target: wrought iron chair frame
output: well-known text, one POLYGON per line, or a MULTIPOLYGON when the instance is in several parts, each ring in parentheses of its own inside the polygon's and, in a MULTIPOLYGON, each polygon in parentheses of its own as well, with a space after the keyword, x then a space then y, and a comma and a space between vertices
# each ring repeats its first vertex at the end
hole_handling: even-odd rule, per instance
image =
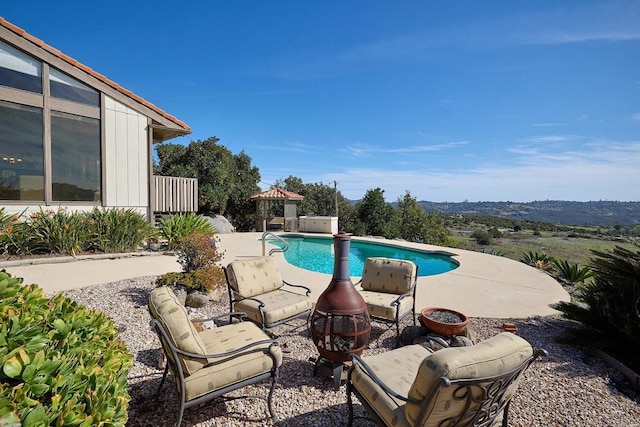
MULTIPOLYGON (((261 318, 261 323, 260 325, 263 330, 277 326, 282 324, 286 324, 292 320, 302 317, 307 317, 307 319, 312 315, 313 308, 309 309, 290 317, 271 323, 267 323, 265 319, 266 318, 264 310, 265 304, 263 301, 256 297, 246 297, 232 287, 227 267, 223 267, 227 284, 227 287, 229 299, 229 310, 231 314, 233 312, 235 304, 243 300, 250 300, 255 301, 259 304, 258 308, 261 318), (236 297, 241 298, 236 301, 236 297)), ((286 281, 282 280, 283 287, 279 288, 281 289, 286 286, 303 289, 306 297, 310 297, 311 289, 303 285, 293 284, 286 281)))
MULTIPOLYGON (((420 266, 416 265, 416 270, 411 289, 407 292, 403 294, 399 294, 397 298, 390 304, 392 307, 396 307, 395 315, 395 319, 391 320, 387 318, 373 315, 369 311, 370 318, 379 323, 384 323, 387 327, 387 329, 391 329, 395 324, 396 328, 396 336, 399 337, 400 335, 399 325, 401 321, 412 313, 413 325, 416 326, 416 314, 415 309, 416 299, 415 297, 417 285, 417 280, 420 266), (407 297, 412 297, 413 299, 412 308, 401 316, 399 316, 399 310, 396 308, 400 306, 402 300, 407 297)), ((354 286, 361 286, 362 278, 354 286)))
POLYGON ((362 404, 378 425, 385 425, 384 420, 378 416, 375 410, 352 384, 352 372, 358 364, 369 377, 389 395, 404 402, 417 404, 421 406, 421 410, 414 426, 421 426, 425 421, 425 412, 430 402, 442 387, 457 387, 452 395, 458 400, 465 401, 467 410, 463 411, 459 416, 447 420, 447 425, 483 427, 488 427, 492 425, 498 415, 503 411, 502 427, 508 427, 508 412, 512 396, 504 400, 504 393, 513 382, 518 379, 531 364, 540 356, 549 356, 545 349, 534 350, 534 354, 516 368, 500 375, 481 378, 451 380, 442 376, 440 383, 430 391, 424 400, 415 400, 399 394, 390 388, 376 375, 374 371, 363 359, 356 355, 352 355, 351 359, 353 364, 348 373, 346 389, 349 412, 348 426, 352 427, 354 415, 353 409, 352 394, 356 395, 362 404), (475 410, 467 409, 475 402, 479 402, 474 398, 479 390, 482 394, 481 405, 475 410))
MULTIPOLYGON (((180 427, 185 409, 192 407, 206 401, 220 397, 229 400, 234 400, 240 398, 255 398, 264 399, 267 403, 269 414, 273 422, 277 421, 272 402, 273 394, 279 375, 276 356, 271 349, 279 344, 273 339, 267 339, 255 342, 232 351, 221 353, 201 355, 188 352, 179 349, 175 346, 160 322, 152 318, 151 324, 161 340, 162 348, 166 355, 166 364, 162 378, 156 393, 156 399, 158 399, 170 369, 176 381, 176 387, 179 399, 179 413, 176 427, 180 427), (186 401, 185 377, 182 365, 179 361, 179 357, 185 357, 201 359, 218 358, 223 358, 207 365, 203 368, 228 361, 243 355, 257 352, 261 352, 272 358, 272 369, 268 372, 243 380, 209 392, 196 398, 186 401), (239 397, 224 397, 223 395, 231 391, 239 389, 248 385, 264 381, 270 379, 271 381, 268 396, 247 395, 239 397), (269 343, 269 347, 258 347, 269 343), (168 349, 170 355, 166 354, 168 349)), ((201 323, 218 320, 228 315, 219 316, 191 321, 195 323, 201 323)), ((244 317, 245 313, 229 313, 233 317, 244 317)))

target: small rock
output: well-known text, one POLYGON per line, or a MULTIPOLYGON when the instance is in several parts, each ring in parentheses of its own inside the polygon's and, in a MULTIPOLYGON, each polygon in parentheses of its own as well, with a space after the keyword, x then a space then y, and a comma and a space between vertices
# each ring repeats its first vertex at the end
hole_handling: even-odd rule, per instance
POLYGON ((204 306, 208 304, 209 300, 209 296, 207 294, 196 291, 189 293, 186 296, 185 305, 189 307, 199 308, 204 306))
POLYGON ((465 336, 452 336, 450 340, 450 347, 459 347, 472 346, 474 345, 473 341, 465 336))

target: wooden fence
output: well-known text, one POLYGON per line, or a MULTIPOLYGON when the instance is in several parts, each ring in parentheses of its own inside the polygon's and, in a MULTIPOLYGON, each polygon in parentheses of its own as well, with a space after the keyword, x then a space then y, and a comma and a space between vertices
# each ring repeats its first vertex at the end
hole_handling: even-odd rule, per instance
POLYGON ((154 176, 154 190, 153 211, 166 213, 183 212, 196 212, 198 209, 198 180, 195 178, 188 178, 161 176, 154 176))

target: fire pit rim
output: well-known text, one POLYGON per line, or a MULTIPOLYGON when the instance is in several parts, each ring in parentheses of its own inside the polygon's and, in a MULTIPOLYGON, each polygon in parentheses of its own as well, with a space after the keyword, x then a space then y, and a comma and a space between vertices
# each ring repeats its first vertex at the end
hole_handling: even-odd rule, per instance
POLYGON ((440 335, 447 336, 452 336, 461 334, 469 322, 469 320, 466 315, 458 311, 451 309, 439 307, 426 307, 421 310, 419 320, 422 325, 428 329, 440 335), (446 312, 454 314, 463 319, 461 322, 453 323, 441 322, 430 318, 426 315, 434 312, 446 312))

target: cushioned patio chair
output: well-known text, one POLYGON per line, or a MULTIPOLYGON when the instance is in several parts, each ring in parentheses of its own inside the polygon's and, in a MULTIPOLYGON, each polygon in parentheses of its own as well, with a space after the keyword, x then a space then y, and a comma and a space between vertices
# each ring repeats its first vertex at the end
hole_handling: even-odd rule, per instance
POLYGON ((390 329, 395 323, 396 329, 396 334, 399 335, 399 323, 405 316, 412 315, 414 325, 416 324, 415 317, 415 295, 418 267, 412 261, 379 257, 372 257, 366 259, 361 280, 355 284, 361 287, 360 293, 365 301, 369 315, 373 319, 388 324, 390 329))
MULTIPOLYGON (((271 418, 276 419, 272 405, 272 398, 278 375, 278 369, 282 361, 282 352, 276 341, 269 338, 259 327, 248 321, 229 324, 198 332, 189 318, 185 309, 178 301, 173 291, 166 287, 158 287, 151 292, 149 298, 149 310, 152 318, 151 323, 158 335, 166 358, 166 365, 162 379, 157 392, 159 394, 169 372, 173 375, 179 398, 179 412, 176 427, 181 425, 184 409, 224 395, 229 392, 255 383, 270 380, 271 384, 266 400, 271 418)), ((206 322, 214 319, 205 319, 200 322, 206 322)))
POLYGON ((534 351, 527 341, 511 333, 503 332, 474 346, 446 348, 433 353, 419 345, 410 345, 369 357, 352 356, 353 364, 348 374, 347 385, 347 396, 349 411, 349 427, 353 420, 353 404, 351 395, 355 394, 375 420, 386 426, 491 426, 500 425, 506 427, 510 401, 525 370, 541 354, 547 354, 544 350, 534 351))
POLYGON ((233 261, 224 269, 228 287, 230 306, 230 312, 238 311, 246 313, 249 319, 255 322, 264 329, 284 323, 296 318, 310 315, 312 307, 312 302, 309 296, 311 291, 308 287, 291 284, 283 280, 275 259, 269 255, 256 258, 233 261), (296 288, 300 293, 291 291, 296 288))

